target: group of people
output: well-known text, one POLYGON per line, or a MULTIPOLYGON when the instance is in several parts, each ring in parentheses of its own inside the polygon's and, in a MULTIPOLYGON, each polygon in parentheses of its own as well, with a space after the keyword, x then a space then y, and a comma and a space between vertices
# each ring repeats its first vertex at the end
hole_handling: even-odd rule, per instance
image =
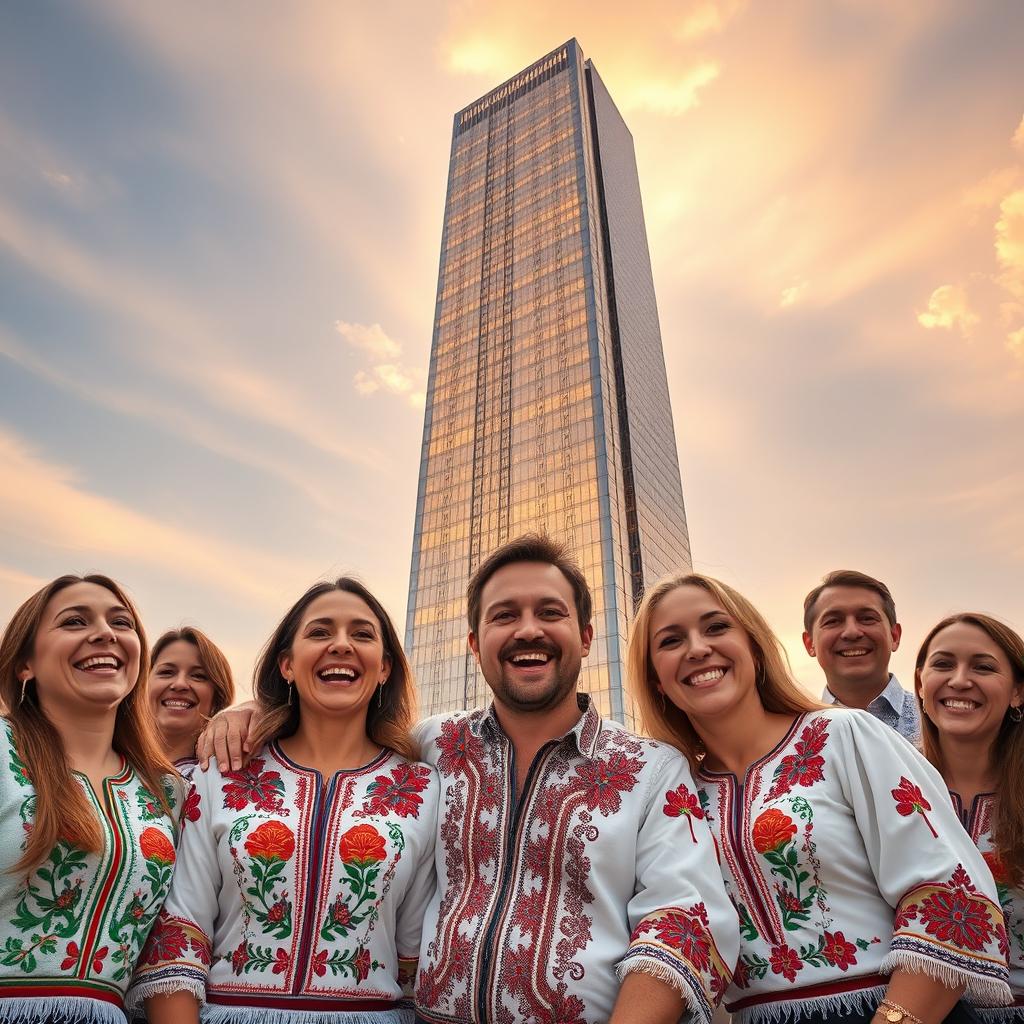
POLYGON ((633 623, 626 669, 643 736, 603 718, 577 682, 593 638, 591 591, 572 555, 549 538, 528 534, 497 549, 475 571, 467 591, 468 643, 494 696, 490 706, 416 722, 413 677, 389 614, 364 584, 348 577, 311 586, 283 616, 256 663, 253 701, 236 707, 228 661, 199 629, 168 632, 150 650, 136 611, 124 589, 105 576, 59 577, 16 611, 0 640, 0 757, 0 1024, 217 1021, 223 1024, 672 1024, 683 1019, 708 1023, 720 1002, 742 1023, 1024 1021, 1024 640, 990 616, 965 612, 940 621, 922 641, 911 694, 887 670, 902 633, 888 588, 860 572, 832 573, 806 597, 804 643, 826 674, 824 699, 814 701, 793 679, 781 644, 758 609, 728 585, 692 572, 660 582, 646 594, 633 623))

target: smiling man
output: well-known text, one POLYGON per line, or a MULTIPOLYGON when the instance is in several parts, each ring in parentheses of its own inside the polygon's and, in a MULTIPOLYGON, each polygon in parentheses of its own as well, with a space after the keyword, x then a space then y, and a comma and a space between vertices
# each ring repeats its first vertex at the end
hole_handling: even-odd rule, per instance
POLYGON ((835 570, 805 597, 803 642, 809 655, 816 658, 825 675, 827 685, 821 698, 827 702, 866 710, 915 744, 920 740, 920 718, 916 699, 901 686, 889 669, 891 654, 898 648, 902 630, 897 620, 894 602, 888 587, 880 581, 856 570, 835 570))
POLYGON ((707 1021, 727 982, 738 951, 737 919, 725 893, 712 843, 687 765, 674 748, 636 736, 600 717, 590 698, 577 689, 581 665, 592 644, 591 597, 585 578, 560 544, 529 534, 495 551, 476 571, 468 587, 469 644, 495 697, 490 708, 430 719, 420 727, 424 758, 437 766, 443 788, 436 860, 440 886, 426 914, 416 994, 419 1022, 533 1021, 539 1024, 671 1024, 689 1012, 693 1021, 707 1021))

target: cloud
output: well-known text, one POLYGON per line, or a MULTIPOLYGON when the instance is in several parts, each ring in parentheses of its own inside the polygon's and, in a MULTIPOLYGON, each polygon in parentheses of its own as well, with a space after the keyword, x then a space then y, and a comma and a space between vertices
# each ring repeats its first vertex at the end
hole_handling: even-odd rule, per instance
POLYGON ((369 325, 355 324, 339 320, 334 323, 335 330, 353 346, 362 349, 379 358, 395 358, 401 354, 401 346, 385 334, 380 324, 376 323, 369 325))
POLYGON ((965 289, 958 285, 944 285, 935 289, 929 298, 927 311, 918 314, 918 322, 927 329, 937 328, 950 329, 957 326, 964 335, 968 335, 975 324, 979 323, 979 317, 970 310, 965 289))
POLYGON ((1024 326, 1020 329, 1009 334, 1007 338, 1007 348, 1014 357, 1024 363, 1024 326))
POLYGON ((678 116, 699 105, 701 91, 721 74, 719 66, 715 61, 702 61, 678 77, 639 77, 624 81, 616 88, 616 101, 624 111, 644 110, 668 116, 678 116))
POLYGON ((1012 138, 1013 145, 1019 149, 1024 150, 1024 115, 1012 138))
POLYGON ((315 575, 308 567, 298 564, 294 557, 283 558, 267 555, 264 550, 237 544, 226 539, 202 537, 142 514, 122 503, 87 490, 73 469, 49 462, 17 436, 0 427, 0 479, 4 480, 6 497, 0 509, 0 533, 24 542, 37 551, 53 549, 93 563, 109 559, 126 560, 164 571, 194 587, 208 587, 229 592, 264 606, 275 607, 279 602, 279 581, 315 575))
POLYGON ((785 288, 781 295, 779 304, 780 308, 787 308, 796 304, 802 297, 809 286, 809 281, 803 280, 795 285, 785 288))
POLYGON ((65 189, 74 185, 74 179, 69 175, 59 171, 48 169, 44 169, 41 174, 45 180, 52 185, 58 188, 65 189))
POLYGON ((380 324, 364 325, 339 320, 334 323, 335 330, 355 348, 368 352, 373 356, 388 361, 376 363, 369 370, 359 369, 353 377, 353 383, 359 394, 368 395, 383 390, 389 393, 406 397, 413 407, 422 408, 425 403, 425 390, 422 384, 422 373, 403 365, 400 361, 402 346, 387 335, 380 324))
POLYGON ((673 33, 676 38, 688 42, 710 35, 720 33, 746 6, 746 0, 707 0, 698 3, 682 17, 673 33))
POLYGON ((998 262, 1002 270, 997 280, 1011 293, 1019 298, 1024 298, 1024 189, 1018 189, 1005 197, 1000 205, 1000 217, 995 226, 995 248, 998 262))

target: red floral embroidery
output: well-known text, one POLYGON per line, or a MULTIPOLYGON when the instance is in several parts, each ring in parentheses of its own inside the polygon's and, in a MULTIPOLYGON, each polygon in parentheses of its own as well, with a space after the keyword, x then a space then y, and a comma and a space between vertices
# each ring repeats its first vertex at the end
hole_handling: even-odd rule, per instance
POLYGON ((199 962, 205 965, 209 966, 211 962, 211 953, 209 943, 199 938, 192 938, 190 944, 191 948, 199 962))
POLYGON ((833 933, 825 931, 824 936, 824 946, 822 952, 827 961, 844 972, 850 967, 857 964, 856 955, 857 949, 855 945, 847 941, 841 931, 833 933))
POLYGON ((279 773, 275 771, 264 771, 265 758, 253 758, 246 767, 236 772, 222 772, 224 778, 229 781, 222 787, 225 807, 236 810, 244 810, 252 803, 255 810, 288 814, 287 810, 283 808, 284 785, 279 773))
POLYGON ((803 969, 803 964, 798 955, 794 950, 785 945, 781 945, 773 948, 771 952, 770 963, 773 973, 780 974, 791 982, 795 980, 797 972, 803 969))
POLYGON ((289 955, 287 951, 280 948, 276 950, 275 960, 272 969, 272 973, 277 974, 285 973, 289 969, 290 963, 289 955))
POLYGON ((65 971, 73 968, 76 964, 80 955, 80 948, 73 940, 67 944, 65 958, 61 964, 61 970, 65 971))
POLYGON ((109 946, 103 946, 94 952, 92 962, 92 970, 95 974, 101 972, 103 967, 103 962, 109 953, 109 946))
POLYGON ((392 769, 390 778, 384 775, 378 775, 368 788, 369 798, 360 812, 356 812, 358 816, 387 814, 391 811, 401 817, 417 817, 422 801, 420 794, 430 785, 430 770, 420 765, 405 763, 392 769))
POLYGON ((948 942, 971 951, 980 951, 995 934, 993 921, 985 902, 972 895, 976 890, 962 865, 958 866, 951 879, 953 887, 931 893, 922 900, 920 906, 920 918, 928 934, 936 936, 941 942, 948 942))
POLYGON ((342 860, 346 864, 364 865, 387 859, 387 853, 385 841, 378 831, 370 824, 361 824, 349 829, 340 839, 339 850, 342 860))
POLYGON ((938 835, 927 816, 926 812, 932 809, 930 804, 925 798, 920 788, 905 777, 901 776, 899 786, 890 792, 896 803, 896 810, 902 816, 909 816, 916 813, 921 815, 934 838, 938 838, 938 835))
POLYGON ((989 868, 997 885, 1007 885, 1009 881, 1009 876, 1006 866, 996 851, 992 850, 984 852, 982 856, 989 868))
POLYGON ((364 981, 368 977, 371 965, 371 959, 369 951, 366 947, 361 947, 353 962, 353 967, 356 973, 356 978, 359 982, 364 981))
POLYGON ((171 840, 162 832, 158 828, 148 827, 141 833, 139 841, 142 854, 147 861, 155 861, 164 866, 173 864, 175 860, 175 851, 171 840))
POLYGON ((150 965, 176 960, 184 954, 188 944, 184 929, 170 918, 165 912, 161 911, 156 923, 149 935, 141 958, 145 964, 150 965))
POLYGON ((911 903, 908 907, 901 904, 897 910, 894 920, 894 932, 908 927, 912 922, 917 920, 918 913, 918 909, 916 904, 911 903))
POLYGON ((679 911, 670 911, 659 917, 654 923, 659 941, 679 951, 684 959, 701 971, 709 970, 711 946, 707 930, 707 919, 704 903, 695 906, 691 912, 679 911))
POLYGON ((245 842, 245 848, 252 857, 268 861, 273 860, 288 861, 294 853, 295 839, 290 829, 280 821, 272 820, 263 823, 249 834, 245 842))
POLYGON ((612 751, 605 760, 592 760, 577 766, 576 771, 584 786, 584 797, 587 807, 591 810, 598 809, 604 817, 616 812, 622 807, 620 793, 632 791, 637 782, 636 774, 643 768, 642 762, 619 751, 612 751))
POLYGON ((828 719, 821 716, 802 730, 801 737, 794 745, 795 753, 783 757, 775 771, 772 785, 766 796, 766 800, 771 800, 790 791, 794 786, 809 787, 823 779, 824 758, 820 755, 828 737, 827 729, 828 719))
POLYGON ((753 823, 752 836, 755 849, 761 854, 776 851, 788 843, 797 832, 797 827, 791 818, 780 810, 772 808, 761 813, 753 823))
POLYGON ((663 813, 670 817, 686 817, 689 825, 692 842, 697 843, 691 819, 704 819, 705 815, 697 796, 691 793, 685 784, 681 784, 675 790, 667 792, 665 796, 666 802, 663 808, 663 813))
POLYGON ((198 793, 194 786, 190 788, 182 807, 182 822, 187 821, 194 822, 199 820, 201 816, 200 805, 200 798, 198 793))

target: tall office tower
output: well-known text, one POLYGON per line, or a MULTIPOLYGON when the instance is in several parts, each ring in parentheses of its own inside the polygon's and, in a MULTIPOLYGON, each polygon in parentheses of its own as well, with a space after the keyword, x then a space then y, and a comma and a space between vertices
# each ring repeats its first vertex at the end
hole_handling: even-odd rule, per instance
POLYGON ((603 714, 632 725, 632 707, 622 687, 626 634, 645 584, 691 563, 664 360, 632 138, 594 66, 573 39, 455 115, 419 478, 406 637, 425 715, 485 704, 491 696, 466 645, 465 592, 470 575, 493 548, 526 531, 543 530, 572 547, 593 589, 595 640, 581 679, 603 714))

